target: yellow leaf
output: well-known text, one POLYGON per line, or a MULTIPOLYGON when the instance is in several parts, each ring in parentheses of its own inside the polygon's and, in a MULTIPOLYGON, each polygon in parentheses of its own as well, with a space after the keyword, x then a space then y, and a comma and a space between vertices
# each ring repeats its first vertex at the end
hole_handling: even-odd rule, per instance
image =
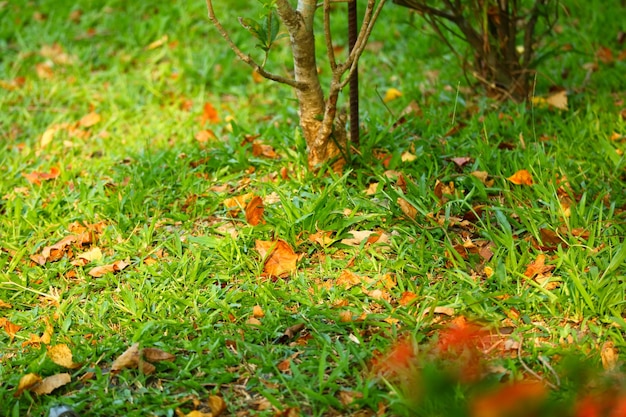
POLYGON ((400 97, 403 95, 398 89, 394 88, 389 88, 386 92, 384 97, 383 100, 384 103, 387 103, 400 97))
POLYGON ((22 376, 18 384, 17 390, 14 394, 14 397, 19 397, 23 391, 31 388, 35 386, 42 381, 39 375, 32 373, 22 376))
POLYGON ((401 155, 401 158, 402 162, 411 162, 416 160, 417 158, 417 156, 407 151, 401 155))
POLYGON ((92 112, 82 117, 79 122, 79 125, 83 127, 90 127, 96 124, 101 121, 101 116, 94 112, 92 112))
POLYGON ((168 35, 163 35, 162 37, 155 41, 154 41, 151 43, 146 47, 146 50, 150 50, 155 49, 165 44, 168 40, 168 35))
POLYGON ((56 364, 69 369, 74 369, 80 366, 80 365, 74 363, 72 353, 68 346, 64 344, 60 344, 53 346, 49 347, 47 353, 48 357, 56 364))

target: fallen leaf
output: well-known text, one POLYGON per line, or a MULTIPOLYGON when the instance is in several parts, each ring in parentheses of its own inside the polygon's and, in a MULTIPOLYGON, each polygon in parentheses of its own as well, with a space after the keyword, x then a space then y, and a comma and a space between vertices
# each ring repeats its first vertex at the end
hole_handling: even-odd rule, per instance
POLYGON ((568 110, 568 103, 567 92, 564 90, 551 94, 545 100, 548 105, 552 107, 556 108, 560 110, 568 110))
POLYGON ((90 276, 97 277, 101 277, 109 273, 116 273, 121 271, 130 265, 121 259, 110 264, 96 267, 92 268, 88 273, 90 276))
POLYGON ((397 203, 400 207, 403 213, 409 218, 414 220, 416 217, 418 213, 417 209, 410 203, 405 199, 404 198, 398 197, 397 199, 397 203))
POLYGON ((133 369, 137 368, 139 364, 140 358, 139 343, 135 343, 116 359, 111 366, 111 372, 116 373, 124 369, 133 369))
POLYGON ((539 415, 539 409, 543 403, 547 394, 546 386, 539 382, 513 382, 515 383, 505 385, 503 384, 491 392, 481 393, 473 398, 470 405, 471 411, 471 416, 478 417, 500 417, 516 415, 539 415), (520 410, 524 410, 523 414, 519 414, 520 410))
POLYGON ((528 171, 524 169, 518 171, 510 177, 508 178, 507 179, 514 184, 519 185, 533 185, 533 180, 531 175, 529 171, 528 171))
POLYGON ((529 278, 532 278, 538 275, 543 275, 555 269, 555 265, 545 265, 546 256, 543 254, 539 254, 536 259, 532 263, 528 265, 524 275, 529 278))
POLYGON ((336 285, 344 287, 346 290, 354 286, 359 285, 363 282, 363 279, 358 275, 348 270, 343 270, 336 281, 336 285))
POLYGON ((488 172, 484 171, 475 171, 470 174, 471 175, 479 179, 482 183, 488 187, 490 187, 494 185, 494 181, 493 179, 489 179, 489 175, 488 172))
POLYGON ((456 157, 451 159, 458 167, 462 167, 472 161, 472 158, 470 157, 456 157))
POLYGON ((256 318, 262 318, 266 315, 265 314, 263 310, 259 305, 255 305, 253 308, 253 316, 256 318))
MULTIPOLYGON (((11 304, 6 302, 1 299, 0 300, 0 308, 5 308, 9 309, 13 307, 11 304)), ((0 326, 1 328, 1 323, 0 326)))
POLYGON ((387 103, 396 99, 402 96, 403 95, 398 89, 394 88, 389 88, 386 92, 384 97, 383 100, 384 103, 387 103))
POLYGON ((332 236, 332 232, 330 231, 317 231, 317 232, 310 235, 309 234, 308 241, 313 242, 325 247, 333 243, 334 241, 331 236, 332 236))
POLYGON ((263 219, 264 210, 264 206, 263 202, 261 198, 255 195, 246 206, 245 211, 247 221, 250 225, 255 226, 259 224, 259 223, 264 224, 265 222, 263 219))
POLYGON ((242 195, 234 197, 226 198, 223 202, 224 206, 228 209, 231 217, 236 217, 240 210, 244 210, 248 202, 255 197, 253 193, 247 193, 242 195))
POLYGON ((91 112, 81 118, 79 122, 79 126, 87 128, 93 126, 101 121, 101 116, 95 112, 91 112))
POLYGON ((102 251, 99 247, 95 247, 90 250, 77 255, 75 260, 71 262, 72 265, 77 266, 82 266, 86 265, 90 262, 95 261, 102 259, 103 255, 102 251))
POLYGON ((59 344, 52 346, 48 347, 47 352, 48 357, 56 364, 69 369, 75 369, 81 366, 73 362, 73 356, 71 351, 67 345, 63 344, 59 344))
POLYGON ((77 61, 77 57, 75 55, 71 55, 65 52, 60 44, 55 43, 52 45, 43 45, 40 50, 40 54, 41 56, 50 60, 55 64, 62 65, 73 65, 77 61))
POLYGON ((198 142, 203 143, 207 142, 216 138, 216 137, 215 133, 211 130, 210 129, 206 129, 200 131, 196 133, 194 137, 198 142))
POLYGON ((203 109, 203 113, 200 119, 200 125, 204 125, 207 121, 211 123, 215 123, 219 122, 219 117, 217 111, 212 105, 212 104, 208 102, 204 104, 203 109))
POLYGON ((69 373, 61 373, 44 378, 41 382, 30 389, 28 389, 38 395, 45 395, 50 393, 56 389, 65 385, 71 382, 71 377, 69 373))
POLYGON ((152 363, 157 362, 171 362, 175 360, 176 356, 157 348, 143 348, 140 352, 140 356, 147 361, 152 363))
POLYGON ((618 363, 618 350, 614 347, 614 343, 609 341, 610 342, 606 342, 602 345, 601 352, 601 357, 603 368, 608 371, 614 370, 618 363))
POLYGON ((47 63, 39 63, 37 64, 36 64, 35 68, 37 75, 40 79, 49 80, 53 78, 54 77, 54 73, 52 67, 47 63))
POLYGON ((365 191, 365 194, 369 196, 374 195, 378 192, 377 191, 379 183, 377 182, 372 182, 374 183, 370 183, 368 187, 365 191))
POLYGON ((291 340, 304 329, 305 325, 302 323, 301 323, 288 327, 282 335, 274 341, 274 344, 284 344, 291 340))
POLYGON ((147 45, 145 49, 148 50, 152 50, 157 48, 165 44, 168 40, 168 35, 163 35, 162 37, 152 42, 148 45, 147 45))
POLYGON ((401 157, 401 161, 404 162, 412 162, 416 160, 417 158, 417 156, 407 151, 406 151, 402 153, 401 157))
POLYGON ((341 243, 348 246, 357 247, 361 245, 365 241, 366 243, 373 244, 373 243, 388 244, 390 241, 390 237, 387 233, 372 231, 359 231, 353 230, 348 233, 353 236, 350 238, 341 239, 341 243))
POLYGON ((60 174, 60 171, 58 167, 52 167, 49 172, 34 172, 26 174, 22 172, 22 176, 26 178, 30 183, 37 185, 41 185, 41 182, 57 178, 60 174))
POLYGON ((258 240, 254 243, 256 249, 264 260, 264 264, 263 275, 271 277, 278 277, 288 275, 296 271, 296 264, 298 257, 288 243, 280 239, 273 241, 266 241, 258 240))
POLYGON ((17 332, 21 329, 21 326, 15 324, 10 322, 8 319, 4 318, 0 318, 0 323, 9 337, 10 341, 13 341, 17 332))
POLYGON ((401 297, 398 301, 399 305, 406 306, 412 304, 418 298, 416 294, 410 291, 406 291, 402 293, 401 297))
POLYGON ((39 375, 33 373, 29 373, 21 377, 16 391, 14 394, 15 398, 19 397, 23 392, 23 391, 28 390, 40 383, 42 380, 39 375))
POLYGON ((277 154, 272 146, 262 143, 258 141, 254 141, 252 144, 252 152, 254 156, 261 156, 273 159, 279 158, 279 155, 277 154))

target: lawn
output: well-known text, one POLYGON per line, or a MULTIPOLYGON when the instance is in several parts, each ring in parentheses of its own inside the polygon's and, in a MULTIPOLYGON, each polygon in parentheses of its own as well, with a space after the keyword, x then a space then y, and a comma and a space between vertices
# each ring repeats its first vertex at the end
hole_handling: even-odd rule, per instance
MULTIPOLYGON (((555 34, 541 41, 545 56, 537 76, 536 100, 527 104, 494 102, 471 90, 455 59, 417 17, 389 3, 360 64, 362 145, 353 165, 340 172, 309 173, 292 91, 257 77, 233 55, 207 20, 204 2, 42 1, 0 1, 0 373, 0 416, 44 416, 53 407, 65 403, 83 416, 185 416, 194 410, 240 416, 414 415, 392 381, 378 376, 375 366, 398 339, 430 344, 446 326, 466 320, 494 334, 498 344, 493 374, 500 381, 538 381, 566 392, 569 383, 559 372, 563 356, 576 351, 589 366, 619 371, 626 340, 626 223, 626 76, 624 6, 617 2, 568 0, 555 34), (559 109, 544 102, 554 85, 567 89, 567 109, 559 109), (403 94, 384 104, 383 98, 393 87, 403 94), (28 387, 25 381, 56 377, 28 387)), ((237 42, 256 54, 254 39, 235 22, 238 15, 257 17, 249 2, 232 0, 215 8, 237 42)), ((270 56, 269 68, 278 72, 290 69, 284 40, 270 56)), ((344 5, 336 10, 336 27, 342 29, 344 5)))

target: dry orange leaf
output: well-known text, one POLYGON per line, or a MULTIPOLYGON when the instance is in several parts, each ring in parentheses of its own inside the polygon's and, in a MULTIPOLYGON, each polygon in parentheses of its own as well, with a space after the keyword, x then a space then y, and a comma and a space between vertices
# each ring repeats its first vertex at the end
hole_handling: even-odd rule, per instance
POLYGON ((288 243, 281 239, 278 239, 274 241, 267 241, 257 240, 255 243, 255 248, 259 253, 264 260, 263 276, 275 277, 286 276, 296 271, 296 264, 298 257, 288 243))
POLYGON ((262 199, 258 196, 254 196, 246 206, 245 211, 247 221, 250 225, 255 226, 259 224, 259 223, 264 224, 265 222, 263 219, 264 209, 264 205, 262 199))
POLYGON ((242 195, 225 199, 223 202, 224 206, 229 210, 229 214, 233 217, 237 216, 240 210, 243 210, 247 205, 248 201, 255 197, 253 193, 247 193, 242 195))
POLYGON ((401 297, 398 302, 401 306, 406 306, 413 303, 417 298, 416 294, 410 291, 406 291, 402 293, 401 297))
POLYGON ((261 318, 265 316, 265 314, 263 310, 259 305, 255 305, 253 308, 253 316, 256 318, 261 318))
POLYGON ((88 273, 90 276, 97 277, 101 277, 109 273, 116 273, 124 269, 130 265, 121 259, 110 264, 96 267, 92 268, 88 273))
POLYGON ((601 357, 603 368, 608 371, 613 370, 616 366, 618 362, 618 350, 614 347, 614 343, 609 341, 604 343, 601 349, 601 357))
POLYGON ((417 210, 413 205, 403 198, 399 197, 398 196, 397 201, 397 202, 401 209, 404 214, 411 219, 415 219, 417 215, 418 211, 417 210))
POLYGON ((532 278, 538 275, 543 275, 555 269, 555 265, 545 265, 546 256, 543 254, 539 254, 534 262, 528 265, 524 275, 529 278, 532 278))
POLYGON ((348 289, 356 285, 361 284, 363 280, 360 276, 348 270, 344 270, 336 280, 336 285, 346 287, 344 288, 348 289))
POLYGON ((40 79, 51 79, 54 77, 54 73, 51 66, 47 63, 40 63, 36 64, 35 68, 37 75, 40 79))
POLYGON ((74 369, 80 367, 80 365, 73 362, 73 356, 71 351, 67 345, 63 344, 48 347, 47 355, 56 364, 69 369, 74 369))
POLYGON ((332 235, 332 231, 317 231, 317 232, 310 235, 309 234, 308 241, 316 243, 322 246, 326 246, 332 243, 333 243, 332 235))
POLYGON ((197 141, 201 143, 208 142, 208 141, 216 138, 216 137, 215 133, 211 130, 210 129, 206 129, 198 132, 194 136, 197 141))
POLYGON ((45 395, 50 393, 56 389, 65 385, 71 382, 71 377, 69 373, 61 373, 44 378, 40 383, 34 386, 29 390, 38 395, 45 395))
POLYGON ((2 326, 9 337, 9 338, 12 342, 17 332, 21 329, 21 326, 12 323, 5 318, 0 318, 0 325, 2 326))
POLYGON ((531 175, 529 171, 528 171, 524 169, 518 171, 510 177, 508 178, 507 179, 514 184, 519 185, 533 185, 533 180, 531 175))
POLYGON ((568 110, 568 103, 567 92, 564 90, 556 92, 550 95, 545 99, 547 104, 552 107, 556 108, 560 110, 568 110))
POLYGON ((219 122, 219 117, 217 111, 212 105, 212 104, 207 102, 206 104, 205 102, 203 109, 203 113, 200 120, 200 124, 204 125, 207 121, 211 123, 215 123, 219 122))
POLYGON ((14 393, 14 397, 19 397, 23 391, 27 390, 39 384, 42 380, 39 375, 33 373, 29 373, 21 377, 16 392, 14 393))
MULTIPOLYGON (((0 308, 5 308, 9 309, 13 307, 12 306, 11 304, 6 302, 1 299, 0 300, 0 308)), ((1 327, 2 327, 1 323, 0 326, 1 327)))
POLYGON ((22 172, 22 176, 26 178, 30 183, 37 185, 41 185, 41 182, 44 181, 54 179, 60 175, 60 171, 58 167, 52 167, 49 172, 37 172, 37 171, 27 174, 22 172))

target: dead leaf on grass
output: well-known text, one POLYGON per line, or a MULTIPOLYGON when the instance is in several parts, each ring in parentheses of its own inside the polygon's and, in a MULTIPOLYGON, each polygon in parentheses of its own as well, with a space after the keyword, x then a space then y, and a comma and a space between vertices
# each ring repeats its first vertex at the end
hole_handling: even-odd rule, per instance
POLYGON ((69 369, 75 369, 81 366, 73 362, 73 356, 71 351, 67 345, 63 344, 57 344, 59 345, 49 346, 47 352, 48 357, 56 364, 69 369))
POLYGON ((36 171, 29 173, 22 173, 22 176, 27 179, 27 181, 33 184, 37 185, 41 185, 42 181, 46 181, 51 180, 56 178, 60 175, 60 171, 58 167, 52 167, 49 172, 44 172, 36 171))
POLYGON ((29 373, 21 377, 18 386, 14 395, 15 398, 20 397, 24 390, 28 390, 38 384, 42 381, 41 377, 38 375, 33 373, 29 373))
POLYGON ((601 357, 603 368, 608 371, 612 370, 617 366, 618 362, 618 350, 615 348, 614 343, 609 341, 610 342, 606 342, 602 345, 601 352, 601 357))
POLYGON ((119 260, 109 264, 96 267, 92 268, 88 273, 90 276, 98 278, 103 276, 109 273, 116 273, 121 271, 130 265, 130 264, 123 260, 119 260))
POLYGON ((16 333, 21 329, 21 326, 15 324, 10 322, 9 320, 3 317, 1 318, 0 319, 0 326, 2 327, 9 337, 10 341, 12 342, 15 337, 16 333))
POLYGON ((532 176, 529 171, 528 171, 524 169, 518 171, 510 177, 506 178, 514 184, 519 185, 533 185, 533 181, 532 176))
POLYGON ((348 233, 352 235, 352 238, 346 238, 341 240, 341 243, 348 246, 357 247, 361 245, 365 241, 369 244, 378 243, 383 244, 387 244, 390 242, 390 238, 389 234, 383 232, 369 231, 361 231, 353 230, 348 233))
POLYGON ((404 215, 413 220, 415 219, 418 213, 417 209, 409 202, 405 199, 400 197, 398 197, 396 202, 400 207, 404 215))
POLYGON ((264 210, 264 205, 262 199, 258 196, 254 196, 246 206, 245 211, 246 216, 246 220, 250 225, 255 226, 259 224, 264 224, 265 222, 263 218, 264 210))
POLYGON ((44 395, 49 394, 55 390, 71 382, 71 377, 69 373, 62 373, 54 375, 45 378, 38 384, 37 384, 30 389, 29 390, 38 395, 44 395))
POLYGON ((257 240, 255 243, 255 248, 264 260, 263 276, 276 277, 286 276, 296 271, 297 267, 296 264, 299 256, 296 254, 288 243, 281 239, 278 239, 274 241, 267 241, 257 240))
POLYGON ((544 254, 539 254, 536 259, 532 263, 528 265, 524 275, 529 278, 533 278, 539 275, 539 276, 544 275, 552 271, 556 267, 553 265, 545 265, 546 255, 544 254))

